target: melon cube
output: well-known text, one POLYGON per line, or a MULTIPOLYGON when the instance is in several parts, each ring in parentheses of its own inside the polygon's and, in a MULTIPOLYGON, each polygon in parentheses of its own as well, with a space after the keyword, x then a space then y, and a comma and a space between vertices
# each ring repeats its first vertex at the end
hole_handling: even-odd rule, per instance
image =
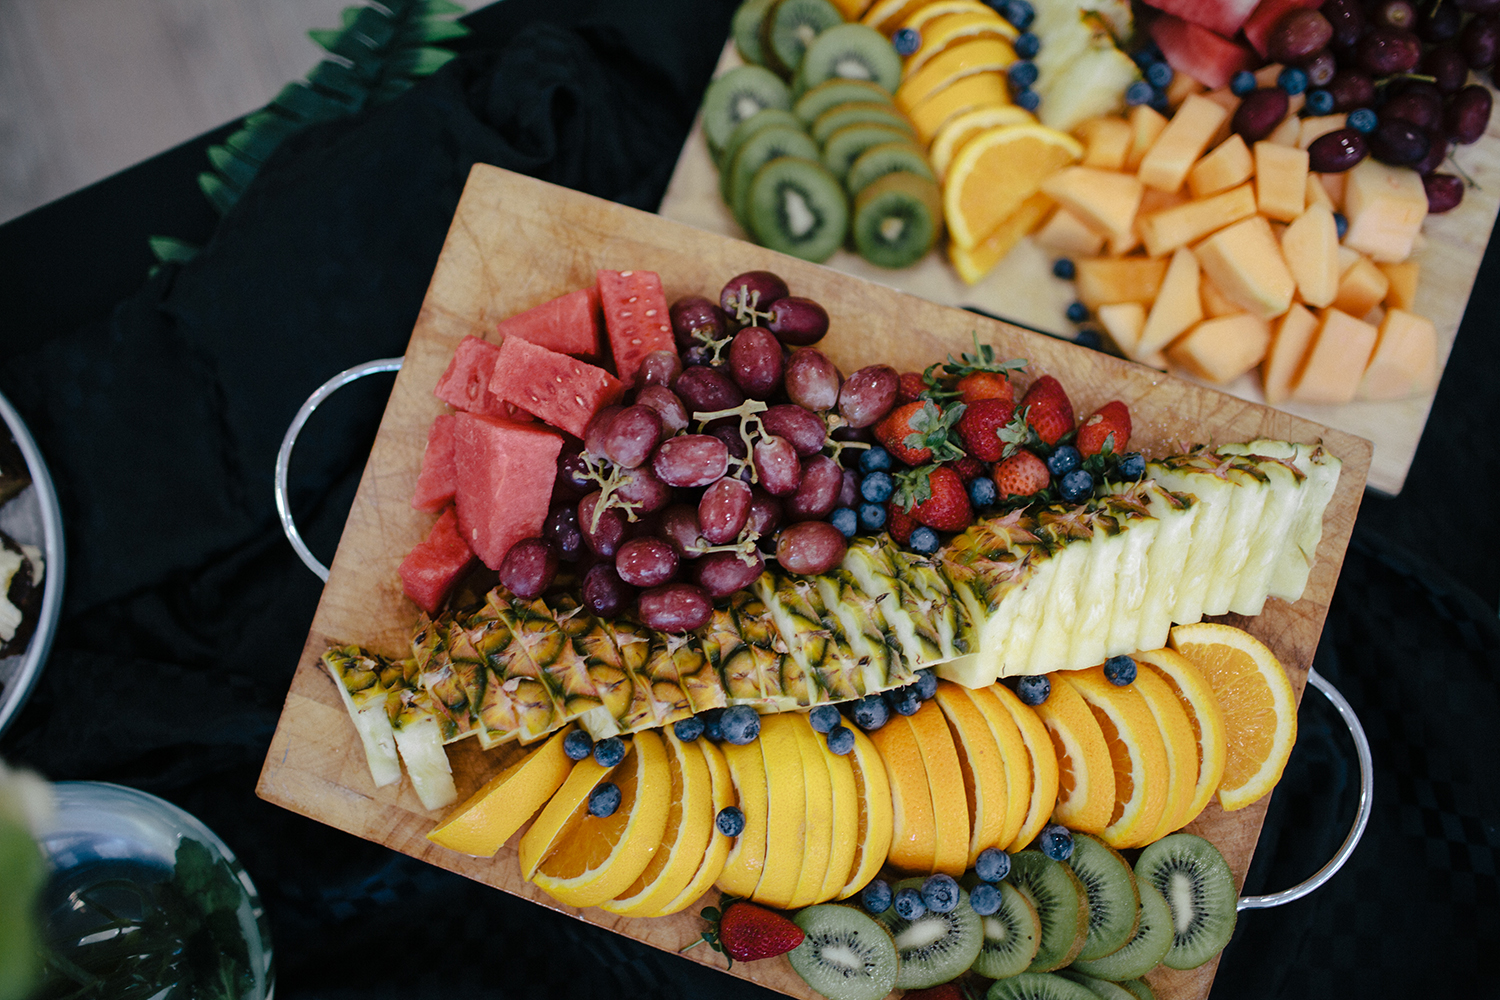
POLYGON ((1131 146, 1125 166, 1126 170, 1135 171, 1167 125, 1168 121, 1166 117, 1147 105, 1141 104, 1131 108, 1128 117, 1132 132, 1131 146))
POLYGON ((1344 171, 1339 173, 1324 173, 1316 175, 1332 202, 1335 211, 1341 211, 1344 201, 1347 175, 1344 171))
POLYGON ((1317 317, 1300 303, 1294 303, 1287 312, 1274 323, 1271 340, 1262 367, 1262 382, 1266 403, 1276 406, 1290 398, 1292 381, 1297 374, 1319 324, 1317 317))
POLYGON ((1181 205, 1145 216, 1138 223, 1147 252, 1152 256, 1160 256, 1195 242, 1212 233, 1256 214, 1256 199, 1249 182, 1235 188, 1200 200, 1188 201, 1181 205))
POLYGON ((500 346, 469 334, 458 344, 453 358, 434 388, 434 395, 458 410, 498 416, 521 421, 531 420, 530 415, 501 399, 490 390, 495 364, 500 352, 500 346))
MULTIPOLYGON (((1257 61, 1252 52, 1197 24, 1165 14, 1154 19, 1149 28, 1150 35, 1162 51, 1165 59, 1177 72, 1186 74, 1210 88, 1226 86, 1237 71, 1247 69, 1257 61)), ((1200 10, 1211 5, 1199 4, 1200 10)))
POLYGON ((456 474, 455 506, 461 538, 486 566, 497 570, 510 547, 521 539, 540 535, 549 507, 556 474, 556 462, 562 446, 562 435, 534 424, 519 424, 488 416, 459 413, 454 424, 454 458, 456 474))
POLYGON ((619 401, 624 389, 622 383, 603 369, 516 338, 509 338, 502 344, 490 390, 502 399, 511 402, 549 424, 581 438, 596 410, 619 401))
POLYGON ((1257 88, 1273 88, 1278 85, 1277 81, 1280 73, 1286 66, 1280 63, 1269 63, 1254 71, 1257 88))
POLYGON ((1088 119, 1078 126, 1074 133, 1084 142, 1085 151, 1081 166, 1117 171, 1123 170, 1130 151, 1133 132, 1129 122, 1122 118, 1111 116, 1088 119))
POLYGON ((647 354, 657 350, 676 351, 675 339, 670 324, 668 310, 659 275, 649 271, 623 271, 599 270, 596 274, 602 309, 616 373, 624 386, 633 386, 642 362, 647 354))
POLYGON ((1365 259, 1361 254, 1341 244, 1338 249, 1339 259, 1339 273, 1341 278, 1356 264, 1365 259))
POLYGON ((1259 212, 1270 219, 1289 222, 1301 215, 1305 206, 1306 179, 1308 173, 1309 153, 1305 150, 1264 141, 1256 143, 1254 148, 1256 196, 1259 212))
POLYGON ((1101 325, 1120 350, 1128 355, 1138 343, 1146 321, 1146 307, 1137 301, 1101 305, 1095 312, 1096 317, 1101 325))
POLYGON ((1110 254, 1114 256, 1123 256, 1141 246, 1141 221, 1145 215, 1181 205, 1189 200, 1186 192, 1182 191, 1171 193, 1145 187, 1135 223, 1129 236, 1111 235, 1108 245, 1110 254))
POLYGON ((1187 180, 1188 188, 1194 198, 1202 198, 1225 191, 1244 183, 1254 175, 1254 164, 1251 154, 1242 137, 1235 133, 1197 162, 1190 171, 1187 180))
POLYGON ((1108 238, 1106 245, 1107 255, 1119 257, 1129 254, 1140 246, 1141 240, 1138 229, 1134 225, 1128 234, 1111 234, 1108 238))
POLYGON ((1370 156, 1347 171, 1343 203, 1349 224, 1343 243, 1377 261, 1391 263, 1403 261, 1409 256, 1427 213, 1427 199, 1421 176, 1411 169, 1384 165, 1370 156))
POLYGON ((456 512, 450 506, 435 522, 425 539, 414 547, 400 564, 398 571, 405 595, 430 616, 438 615, 453 588, 473 564, 474 554, 465 543, 460 533, 456 512))
POLYGON ((1191 250, 1181 247, 1174 252, 1156 299, 1152 305, 1140 338, 1130 356, 1138 360, 1162 349, 1204 317, 1199 291, 1200 273, 1198 260, 1191 250))
POLYGON ((1241 307, 1224 296, 1214 283, 1205 276, 1200 279, 1200 298, 1203 304, 1203 311, 1206 316, 1215 317, 1230 315, 1243 312, 1241 307))
POLYGON ((1340 113, 1331 115, 1306 117, 1300 120, 1300 129, 1297 143, 1298 147, 1305 150, 1318 138, 1326 134, 1346 127, 1347 119, 1347 114, 1340 113))
POLYGON ((1290 114, 1262 141, 1272 145, 1290 148, 1296 148, 1300 132, 1300 121, 1294 114, 1290 114))
POLYGON ((1167 89, 1165 95, 1168 106, 1174 110, 1178 108, 1189 95, 1205 93, 1207 88, 1185 72, 1178 72, 1174 76, 1167 89))
POLYGON ((1257 215, 1234 224, 1210 237, 1197 247, 1195 252, 1204 271, 1227 298, 1238 304, 1252 315, 1268 320, 1286 311, 1292 300, 1295 284, 1267 220, 1257 215))
POLYGON ((1143 189, 1139 178, 1130 174, 1075 166, 1053 173, 1041 185, 1042 192, 1073 212, 1088 225, 1107 234, 1129 235, 1140 203, 1143 189))
POLYGON ((1335 308, 1322 311, 1319 324, 1300 370, 1294 375, 1290 399, 1299 402, 1342 405, 1353 401, 1379 334, 1376 328, 1335 308))
POLYGON ((1121 259, 1093 258, 1076 261, 1075 281, 1079 300, 1092 311, 1105 304, 1125 302, 1136 302, 1148 305, 1155 300, 1169 266, 1166 260, 1131 258, 1121 259))
POLYGON ((1230 116, 1218 103, 1193 94, 1181 106, 1142 160, 1138 173, 1141 182, 1147 186, 1166 191, 1176 191, 1181 188, 1191 167, 1202 155, 1217 130, 1230 116))
POLYGON ((1423 317, 1399 308, 1394 308, 1388 311, 1379 329, 1376 345, 1357 392, 1357 398, 1373 400, 1397 399, 1431 392, 1436 385, 1437 357, 1436 333, 1433 324, 1423 317))
POLYGON ((1302 301, 1314 307, 1323 307, 1334 303, 1340 286, 1337 228, 1332 211, 1325 205, 1317 204, 1308 208, 1294 220, 1281 237, 1281 248, 1288 267, 1294 277, 1302 301))
POLYGON ((1337 210, 1332 200, 1317 174, 1309 173, 1306 183, 1305 203, 1310 206, 1314 204, 1321 204, 1333 211, 1337 210))
POLYGON ((1368 259, 1362 257, 1345 271, 1339 281, 1336 296, 1333 303, 1336 308, 1353 316, 1362 317, 1385 299, 1390 280, 1377 266, 1368 259))
POLYGON ((1168 360, 1173 364, 1200 378, 1220 384, 1230 382, 1259 364, 1265 355, 1271 337, 1265 321, 1244 313, 1203 320, 1166 349, 1168 360))
POLYGON ((500 322, 496 328, 503 337, 518 337, 536 345, 561 353, 594 359, 600 354, 602 324, 599 291, 594 285, 559 296, 500 322))
POLYGON ((1385 298, 1385 303, 1392 308, 1409 311, 1413 310, 1416 298, 1420 267, 1418 262, 1408 260, 1400 263, 1382 263, 1376 265, 1388 279, 1389 284, 1385 298))
POLYGON ((1201 95, 1206 99, 1213 101, 1223 107, 1231 118, 1238 108, 1242 99, 1232 93, 1233 92, 1226 86, 1206 91, 1201 95))
POLYGON ((1075 214, 1065 207, 1058 207, 1047 221, 1032 237, 1036 244, 1052 252, 1068 257, 1090 257, 1098 255, 1104 247, 1105 235, 1093 229, 1075 214))
POLYGON ((452 503, 456 486, 456 477, 454 461, 454 427, 455 417, 451 414, 441 414, 435 418, 429 429, 426 447, 423 454, 411 504, 414 509, 427 512, 437 512, 452 503))

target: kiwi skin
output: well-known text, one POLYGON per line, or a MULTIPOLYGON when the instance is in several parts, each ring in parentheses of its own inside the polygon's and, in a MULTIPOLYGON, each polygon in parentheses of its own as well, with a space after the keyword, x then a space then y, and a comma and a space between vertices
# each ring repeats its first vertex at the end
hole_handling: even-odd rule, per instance
POLYGON ((1190 877, 1195 913, 1184 915, 1172 910, 1173 942, 1162 964, 1175 969, 1195 968, 1210 960, 1227 945, 1235 926, 1237 911, 1237 890, 1232 873, 1222 855, 1212 843, 1193 834, 1176 833, 1161 839, 1143 850, 1135 865, 1137 878, 1149 880, 1161 893, 1171 908, 1183 893, 1173 889, 1172 881, 1181 876, 1190 877), (1187 931, 1182 930, 1185 916, 1189 918, 1187 931))
POLYGON ((1121 855, 1098 838, 1085 832, 1079 831, 1074 833, 1074 852, 1067 862, 1088 888, 1093 885, 1091 871, 1098 872, 1099 888, 1089 893, 1090 913, 1089 937, 1078 959, 1089 960, 1101 958, 1123 947, 1136 933, 1139 921, 1140 899, 1133 870, 1121 855), (1107 875, 1111 871, 1115 877, 1115 883, 1123 882, 1128 891, 1129 900, 1116 900, 1106 894, 1107 875))
POLYGON ((793 968, 812 988, 821 992, 831 1000, 876 1000, 887 995, 895 985, 899 960, 894 942, 884 924, 854 907, 840 904, 821 904, 807 907, 792 918, 807 934, 802 943, 787 956, 793 968), (815 952, 817 940, 826 934, 851 934, 869 948, 869 959, 863 979, 857 975, 822 976, 818 973, 825 967, 815 952))
POLYGON ((1042 944, 1029 972, 1049 972, 1072 963, 1084 946, 1088 927, 1088 912, 1086 891, 1074 872, 1065 863, 1052 860, 1034 848, 1013 854, 1011 881, 1026 894, 1037 910, 1042 923, 1042 944), (1066 880, 1065 898, 1038 899, 1032 887, 1047 874, 1049 867, 1056 869, 1066 880))

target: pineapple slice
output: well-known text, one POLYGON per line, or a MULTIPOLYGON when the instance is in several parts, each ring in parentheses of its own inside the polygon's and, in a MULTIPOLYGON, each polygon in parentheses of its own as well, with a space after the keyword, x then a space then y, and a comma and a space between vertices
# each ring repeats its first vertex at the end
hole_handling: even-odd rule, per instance
POLYGON ((1103 627, 1105 632, 1103 659, 1142 648, 1137 643, 1147 592, 1152 583, 1150 556, 1163 523, 1152 514, 1142 488, 1132 485, 1123 492, 1105 498, 1103 504, 1124 529, 1115 575, 1114 598, 1103 627))
POLYGON ((450 614, 431 621, 424 614, 413 637, 412 649, 417 665, 421 687, 425 689, 447 721, 450 741, 476 735, 481 731, 478 714, 485 682, 484 659, 450 614), (451 647, 455 639, 459 640, 459 654, 455 656, 451 647))
POLYGON ((878 603, 857 586, 852 575, 840 567, 816 578, 823 606, 838 619, 852 652, 858 659, 863 675, 862 687, 867 694, 903 686, 915 679, 915 674, 906 665, 900 653, 899 643, 885 620, 878 603))
POLYGON ((653 631, 642 627, 648 637, 648 652, 641 670, 641 676, 649 686, 656 726, 666 726, 694 715, 691 701, 679 678, 675 653, 686 640, 681 636, 653 631))
POLYGON ((885 536, 870 538, 856 536, 849 544, 843 566, 851 575, 859 588, 878 602, 882 613, 897 639, 907 665, 915 670, 938 663, 948 658, 943 653, 937 633, 930 622, 923 618, 924 606, 899 579, 891 556, 892 546, 885 536))
POLYGON ((612 737, 624 731, 624 724, 635 701, 635 685, 620 663, 620 656, 611 636, 598 619, 591 615, 570 595, 564 594, 551 601, 552 610, 559 627, 572 644, 574 651, 581 659, 601 705, 584 713, 578 721, 594 740, 612 737))
POLYGON ((441 719, 424 690, 417 685, 418 673, 414 659, 401 662, 401 682, 395 698, 387 700, 387 711, 393 714, 392 722, 397 749, 423 807, 429 810, 439 809, 456 802, 457 794, 450 764, 444 749, 443 728, 441 719))
POLYGON ((1200 501, 1203 507, 1195 520, 1186 559, 1176 585, 1175 601, 1168 610, 1170 621, 1180 624, 1196 622, 1201 619, 1211 580, 1219 565, 1219 556, 1226 531, 1238 480, 1231 478, 1229 461, 1205 455, 1200 451, 1148 463, 1147 475, 1153 478, 1166 490, 1188 494, 1200 501))
POLYGON ((1234 455, 1229 475, 1236 480, 1237 489, 1232 494, 1232 504, 1214 571, 1210 576, 1202 610, 1203 615, 1221 615, 1229 612, 1236 587, 1236 581, 1252 557, 1252 546, 1263 518, 1271 491, 1269 487, 1270 479, 1255 462, 1234 455))
POLYGON ((657 723, 656 704, 649 680, 645 675, 644 668, 650 653, 650 631, 640 624, 623 618, 614 620, 598 620, 615 648, 619 666, 631 684, 630 702, 619 722, 622 730, 627 733, 654 727, 657 723))
POLYGON ((1078 612, 1078 606, 1084 575, 1094 549, 1092 520, 1083 507, 1071 510, 1043 511, 1038 519, 1040 533, 1054 538, 1060 547, 1047 563, 1053 567, 1049 588, 1037 607, 1036 624, 1030 636, 1017 635, 1005 654, 1005 669, 1015 673, 1041 673, 1070 668, 1069 650, 1078 612))
POLYGON ((1247 558, 1233 585, 1227 604, 1230 611, 1251 616, 1260 614, 1267 596, 1270 578, 1288 539, 1291 527, 1307 493, 1301 488, 1306 476, 1293 465, 1282 460, 1251 453, 1244 456, 1247 461, 1253 462, 1270 487, 1261 517, 1247 548, 1247 558))
MULTIPOLYGON (((562 725, 560 702, 547 679, 528 654, 513 625, 514 620, 507 592, 497 588, 487 593, 485 606, 470 618, 470 635, 476 649, 480 650, 487 664, 486 679, 481 691, 479 705, 483 745, 493 745, 518 737, 524 742, 532 742, 562 725)), ((428 684, 435 697, 437 691, 428 684)))
POLYGON ((390 690, 381 682, 382 662, 356 646, 330 648, 322 657, 322 662, 330 674, 361 739, 367 763, 376 787, 383 787, 400 781, 401 773, 393 727, 387 713, 385 700, 390 690))
POLYGON ((977 632, 961 598, 955 596, 952 586, 942 575, 935 560, 892 545, 889 550, 898 578, 912 593, 920 603, 923 618, 936 627, 938 644, 944 658, 951 659, 964 655, 976 648, 977 632))
POLYGON ((1294 444, 1282 441, 1258 440, 1250 443, 1221 446, 1219 450, 1226 454, 1258 454, 1290 462, 1308 478, 1301 484, 1302 502, 1284 538, 1284 544, 1268 582, 1268 594, 1290 601, 1299 599, 1304 589, 1318 543, 1321 537, 1323 512, 1335 491, 1342 463, 1319 445, 1294 444))
POLYGON ((829 699, 836 701, 858 698, 867 693, 863 665, 860 657, 854 650, 841 620, 827 605, 818 586, 816 577, 790 578, 789 583, 803 603, 828 634, 828 642, 823 662, 817 673, 820 686, 829 699))
POLYGON ((517 642, 535 667, 535 676, 546 684, 559 710, 558 725, 573 720, 602 705, 584 659, 575 648, 550 607, 541 599, 525 601, 512 597, 509 602, 495 601, 500 617, 510 628, 517 642))
POLYGON ((1109 640, 1122 560, 1127 543, 1127 523, 1116 517, 1103 505, 1091 505, 1090 519, 1093 525, 1089 559, 1082 572, 1082 583, 1073 603, 1076 616, 1068 631, 1071 637, 1066 660, 1072 664, 1093 664, 1103 662, 1110 654, 1109 640))
POLYGON ((800 594, 786 577, 767 570, 751 586, 767 610, 772 627, 779 632, 787 649, 787 654, 783 659, 783 692, 795 698, 799 706, 805 707, 840 699, 823 690, 819 678, 825 662, 831 654, 832 637, 800 594))
POLYGON ((755 591, 737 592, 730 600, 730 608, 734 615, 736 629, 741 639, 754 653, 754 666, 747 665, 742 669, 753 670, 759 677, 759 688, 764 692, 766 711, 795 710, 798 705, 796 694, 785 687, 785 678, 790 674, 796 674, 798 669, 788 653, 788 647, 772 619, 769 609, 755 591))

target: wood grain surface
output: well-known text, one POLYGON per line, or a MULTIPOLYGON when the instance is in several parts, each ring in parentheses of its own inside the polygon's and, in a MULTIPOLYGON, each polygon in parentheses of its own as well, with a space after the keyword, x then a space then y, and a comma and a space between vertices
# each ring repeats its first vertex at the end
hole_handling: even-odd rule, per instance
MULTIPOLYGON (((821 301, 833 316, 830 334, 820 345, 846 373, 876 361, 917 369, 971 344, 972 335, 1061 378, 1078 412, 1088 412, 1112 397, 1126 401, 1135 417, 1134 445, 1151 455, 1185 442, 1228 443, 1263 437, 1323 443, 1344 462, 1337 492, 1326 510, 1323 537, 1305 595, 1295 605, 1272 599, 1261 616, 1249 621, 1229 618, 1263 639, 1286 664, 1300 697, 1360 501, 1371 457, 1368 441, 1103 355, 668 220, 480 164, 472 169, 369 459, 257 788, 260 797, 324 823, 663 949, 677 951, 704 928, 695 907, 669 918, 633 919, 559 906, 519 876, 515 837, 492 859, 473 859, 436 847, 423 838, 441 814, 423 810, 408 781, 375 789, 356 734, 318 657, 332 644, 357 643, 387 655, 405 656, 417 610, 401 593, 396 566, 435 520, 408 507, 430 421, 445 409, 431 391, 463 335, 490 336, 497 320, 594 281, 598 268, 654 270, 661 275, 668 301, 689 293, 714 295, 729 277, 759 267, 782 273, 795 293, 821 301)), ((1231 815, 1211 807, 1191 828, 1218 843, 1242 884, 1265 812, 1266 801, 1231 815)), ((461 800, 525 751, 513 745, 484 753, 472 739, 448 748, 461 800)), ((736 964, 730 973, 793 996, 815 997, 784 960, 736 964)), ((1175 1000, 1206 997, 1214 972, 1212 964, 1192 973, 1155 976, 1158 995, 1175 1000)), ((722 969, 723 957, 698 948, 688 956, 722 969)), ((1275 920, 1274 912, 1245 919, 1275 920)))

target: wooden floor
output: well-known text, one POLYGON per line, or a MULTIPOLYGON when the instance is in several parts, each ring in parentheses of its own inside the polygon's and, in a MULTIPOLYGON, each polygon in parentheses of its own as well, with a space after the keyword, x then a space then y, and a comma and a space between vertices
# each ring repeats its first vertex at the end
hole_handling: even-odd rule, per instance
MULTIPOLYGON (((285 83, 303 77, 324 54, 305 36, 309 29, 339 27, 339 10, 360 0, 0 0, 0 223, 13 218, 265 104, 285 83)), ((486 0, 459 0, 471 10, 486 0)))

